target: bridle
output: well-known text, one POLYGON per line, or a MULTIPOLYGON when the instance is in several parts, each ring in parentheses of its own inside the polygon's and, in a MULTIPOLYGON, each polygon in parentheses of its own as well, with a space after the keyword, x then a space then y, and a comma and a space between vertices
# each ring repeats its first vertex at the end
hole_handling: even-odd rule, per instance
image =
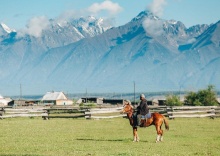
POLYGON ((130 116, 131 114, 132 116, 133 110, 133 106, 129 104, 124 104, 123 107, 122 113, 125 113, 130 116))
POLYGON ((129 120, 131 126, 134 127, 133 122, 134 124, 133 117, 133 106, 130 104, 124 104, 123 107, 123 111, 122 112, 127 114, 127 116, 129 120))

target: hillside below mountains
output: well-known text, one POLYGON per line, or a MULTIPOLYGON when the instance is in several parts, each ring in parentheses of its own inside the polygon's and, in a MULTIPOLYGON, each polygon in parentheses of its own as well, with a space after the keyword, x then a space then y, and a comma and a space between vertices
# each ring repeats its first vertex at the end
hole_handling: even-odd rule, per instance
POLYGON ((22 83, 23 90, 23 94, 41 94, 52 90, 73 93, 89 91, 90 92, 133 92, 133 84, 135 81, 136 87, 136 91, 141 92, 172 91, 184 91, 195 90, 206 87, 210 84, 214 85, 218 91, 220 88, 220 81, 218 80, 220 76, 220 21, 210 25, 205 24, 201 25, 196 25, 188 28, 180 21, 160 19, 148 11, 144 11, 134 18, 127 24, 117 27, 113 27, 101 19, 96 19, 92 17, 85 19, 82 18, 62 26, 55 23, 52 19, 50 27, 42 32, 41 37, 37 37, 26 35, 18 38, 18 34, 15 30, 5 31, 4 27, 0 27, 0 83, 1 87, 0 91, 5 94, 19 94, 19 87, 22 83))

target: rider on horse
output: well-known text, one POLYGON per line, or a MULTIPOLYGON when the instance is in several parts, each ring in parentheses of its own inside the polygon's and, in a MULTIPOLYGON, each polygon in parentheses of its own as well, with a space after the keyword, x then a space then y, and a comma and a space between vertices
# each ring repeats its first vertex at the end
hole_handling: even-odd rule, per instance
POLYGON ((149 109, 147 105, 147 100, 146 100, 144 95, 142 93, 140 97, 141 101, 138 107, 137 108, 138 111, 134 114, 133 113, 134 109, 129 100, 124 100, 124 103, 122 113, 126 113, 130 123, 133 129, 133 134, 134 140, 132 141, 139 141, 139 139, 137 131, 138 125, 139 127, 137 120, 137 116, 140 116, 141 123, 140 127, 147 127, 153 125, 156 127, 157 134, 156 141, 157 142, 162 141, 163 139, 163 131, 161 127, 164 122, 165 126, 165 127, 168 131, 169 129, 169 125, 167 119, 161 114, 157 112, 151 113, 149 113, 149 109), (143 118, 145 119, 142 119, 143 118))
POLYGON ((137 120, 136 126, 140 126, 143 127, 142 122, 141 124, 141 119, 143 118, 145 119, 147 114, 149 113, 149 109, 147 103, 147 101, 144 94, 141 94, 140 97, 141 102, 140 103, 137 108, 136 116, 135 114, 134 116, 137 120))

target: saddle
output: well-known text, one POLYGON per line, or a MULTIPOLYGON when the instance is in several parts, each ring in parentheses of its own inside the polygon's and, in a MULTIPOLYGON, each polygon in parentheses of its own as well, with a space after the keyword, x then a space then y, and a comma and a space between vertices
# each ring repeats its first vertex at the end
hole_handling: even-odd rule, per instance
POLYGON ((150 111, 148 114, 144 115, 141 116, 140 125, 138 126, 143 127, 148 127, 149 126, 151 122, 150 121, 151 116, 152 118, 150 111))
POLYGON ((148 114, 144 115, 141 116, 141 119, 146 119, 151 118, 151 113, 149 112, 148 114))

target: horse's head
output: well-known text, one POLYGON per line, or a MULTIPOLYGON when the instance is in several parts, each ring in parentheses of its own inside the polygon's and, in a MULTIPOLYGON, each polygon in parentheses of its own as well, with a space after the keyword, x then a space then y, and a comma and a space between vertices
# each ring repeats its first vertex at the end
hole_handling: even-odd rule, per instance
POLYGON ((127 113, 128 114, 133 112, 133 106, 132 106, 130 101, 128 100, 124 100, 123 109, 122 108, 122 113, 127 113))

